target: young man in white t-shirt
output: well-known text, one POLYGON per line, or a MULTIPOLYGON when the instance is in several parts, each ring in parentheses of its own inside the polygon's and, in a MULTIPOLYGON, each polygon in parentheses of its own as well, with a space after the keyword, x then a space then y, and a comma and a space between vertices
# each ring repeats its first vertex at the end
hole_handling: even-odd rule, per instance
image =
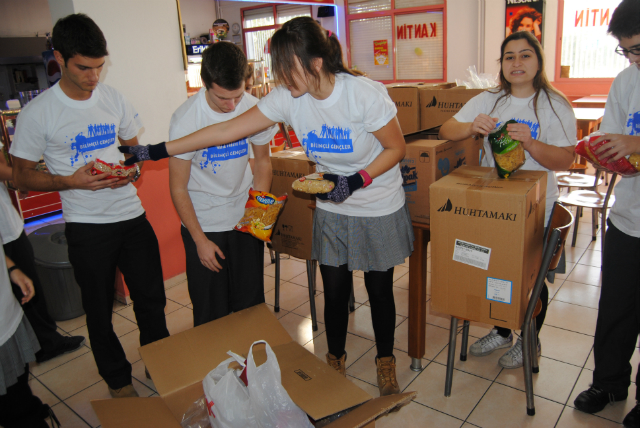
POLYGON ((144 345, 169 336, 163 311, 166 303, 158 242, 132 183, 139 176, 140 164, 135 178, 107 179, 108 174, 91 175, 90 170, 97 158, 113 164, 125 160, 117 149, 118 145, 138 145, 137 135, 142 125, 133 106, 116 90, 98 82, 107 53, 105 37, 95 22, 85 15, 77 14, 61 18, 53 28, 54 54, 62 69, 62 80, 28 104, 19 115, 15 137, 10 152, 14 156, 13 176, 15 185, 22 190, 60 191, 69 257, 77 282, 80 286, 91 346, 99 373, 104 378, 113 397, 138 396, 132 385, 132 369, 112 325, 112 311, 116 267, 120 269, 129 288, 140 333, 140 344, 144 345), (36 165, 43 155, 51 175, 37 170, 36 165))
MULTIPOLYGON (((278 129, 271 127, 255 135, 225 145, 213 147, 172 157, 169 161, 171 196, 182 223, 181 230, 186 256, 188 287, 193 307, 194 325, 197 326, 251 306, 264 302, 263 260, 264 256, 264 243, 250 235, 233 229, 242 217, 250 188, 268 192, 271 184, 272 171, 268 144, 278 129), (253 175, 249 163, 250 147, 254 155, 253 175)), ((230 120, 257 105, 257 98, 245 93, 247 61, 243 51, 233 43, 219 42, 203 51, 201 77, 205 87, 179 107, 172 116, 170 128, 170 140, 177 139, 210 125, 230 120)))
MULTIPOLYGON (((589 389, 579 394, 573 403, 577 409, 589 413, 595 413, 604 409, 608 403, 626 400, 628 395, 632 370, 630 362, 637 349, 640 320, 640 176, 622 177, 615 188, 616 200, 610 212, 602 261, 602 281, 594 343, 594 361, 593 382, 589 389)), ((598 140, 610 140, 595 153, 615 154, 614 160, 635 153, 640 153, 640 2, 636 0, 623 0, 613 13, 608 31, 620 42, 616 52, 628 58, 630 66, 617 75, 610 90, 605 108, 605 114, 599 129, 607 134, 598 140)), ((635 378, 635 394, 636 404, 626 416, 622 424, 627 428, 640 426, 640 369, 635 378)))

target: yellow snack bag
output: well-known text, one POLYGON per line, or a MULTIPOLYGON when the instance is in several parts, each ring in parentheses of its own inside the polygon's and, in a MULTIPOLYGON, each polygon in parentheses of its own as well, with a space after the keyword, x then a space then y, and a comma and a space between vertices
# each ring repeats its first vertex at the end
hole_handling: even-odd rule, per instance
POLYGON ((245 211, 243 216, 234 229, 239 231, 248 233, 261 240, 267 242, 271 242, 270 237, 279 214, 281 211, 287 198, 286 194, 280 197, 274 195, 266 192, 256 191, 250 188, 249 193, 249 198, 245 206, 245 211))

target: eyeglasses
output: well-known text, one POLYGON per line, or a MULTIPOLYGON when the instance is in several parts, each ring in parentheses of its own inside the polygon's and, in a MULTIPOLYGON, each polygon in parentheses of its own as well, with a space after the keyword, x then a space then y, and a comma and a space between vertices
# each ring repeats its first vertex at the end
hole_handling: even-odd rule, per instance
POLYGON ((630 53, 631 54, 638 56, 640 55, 640 47, 634 47, 628 50, 620 46, 618 46, 615 50, 616 53, 623 56, 627 57, 630 53))

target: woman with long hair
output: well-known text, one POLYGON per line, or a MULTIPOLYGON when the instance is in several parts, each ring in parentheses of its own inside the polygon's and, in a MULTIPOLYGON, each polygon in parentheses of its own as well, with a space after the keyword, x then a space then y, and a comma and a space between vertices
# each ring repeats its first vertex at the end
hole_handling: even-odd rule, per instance
POLYGON ((335 189, 326 194, 319 194, 314 216, 312 258, 319 261, 324 287, 325 309, 324 314, 328 345, 327 362, 341 373, 345 373, 347 356, 345 350, 352 271, 363 270, 370 304, 377 349, 376 363, 380 393, 386 395, 399 392, 393 352, 395 325, 395 306, 393 292, 393 266, 403 263, 413 250, 413 231, 402 188, 402 179, 398 164, 405 155, 405 142, 396 117, 396 108, 383 85, 363 77, 354 76, 343 64, 341 47, 336 37, 307 16, 289 20, 272 36, 271 47, 273 68, 278 86, 249 111, 229 121, 210 126, 183 138, 154 146, 120 147, 122 152, 136 154, 126 162, 148 159, 154 160, 215 145, 223 145, 255 133, 278 122, 285 122, 292 125, 309 159, 316 163, 316 169, 335 184, 335 189))
MULTIPOLYGON (((564 95, 552 87, 545 73, 545 63, 542 48, 535 36, 528 32, 520 31, 509 36, 502 42, 500 61, 500 84, 496 89, 483 92, 469 101, 457 114, 442 125, 439 135, 441 139, 460 140, 480 134, 484 139, 482 166, 494 167, 495 165, 487 135, 493 130, 513 118, 517 123, 507 125, 507 130, 511 138, 520 141, 525 151, 526 160, 521 169, 547 171, 547 185, 545 223, 549 221, 553 205, 559 195, 555 171, 567 170, 573 162, 576 139, 576 119, 570 104, 564 95)), ((487 355, 497 349, 511 347, 513 336, 511 330, 496 326, 488 335, 480 339, 470 347, 470 354, 477 356, 487 355)), ((519 338, 515 344, 500 360, 500 365, 505 368, 517 368, 522 366, 522 344, 519 338)), ((542 310, 536 318, 536 327, 539 332, 545 318, 549 295, 546 282, 541 293, 542 310)), ((564 273, 564 257, 562 257, 555 273, 564 273)), ((538 355, 541 348, 538 340, 538 355)), ((548 279, 553 282, 552 274, 548 279)))

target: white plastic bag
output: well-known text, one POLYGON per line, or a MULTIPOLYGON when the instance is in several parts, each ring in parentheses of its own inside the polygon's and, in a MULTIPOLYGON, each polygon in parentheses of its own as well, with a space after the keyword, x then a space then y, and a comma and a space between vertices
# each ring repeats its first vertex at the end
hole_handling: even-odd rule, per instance
POLYGON ((257 428, 261 427, 256 420, 251 404, 248 390, 244 384, 239 378, 240 370, 229 369, 229 364, 235 361, 239 363, 244 367, 244 359, 233 352, 227 352, 232 357, 222 362, 203 379, 203 387, 206 398, 210 423, 213 428, 257 428))
POLYGON ((251 346, 246 364, 247 387, 239 377, 241 371, 229 369, 229 364, 235 361, 244 367, 245 363, 243 357, 229 351, 230 358, 219 364, 217 368, 210 372, 203 381, 203 386, 209 410, 209 418, 212 428, 314 428, 307 416, 291 399, 281 383, 281 373, 275 354, 266 341, 256 341, 251 346), (257 368, 253 356, 253 347, 257 344, 264 344, 268 360, 257 368))
POLYGON ((314 428, 307 416, 291 399, 281 383, 281 372, 274 352, 266 341, 256 341, 251 346, 247 360, 247 375, 249 395, 254 413, 262 428, 314 428), (265 343, 267 361, 257 368, 253 356, 253 346, 260 343, 265 343))
POLYGON ((469 89, 487 89, 497 87, 499 83, 498 75, 493 75, 486 73, 478 74, 475 65, 473 65, 468 67, 466 71, 466 79, 456 79, 456 84, 459 86, 465 86, 469 89))

